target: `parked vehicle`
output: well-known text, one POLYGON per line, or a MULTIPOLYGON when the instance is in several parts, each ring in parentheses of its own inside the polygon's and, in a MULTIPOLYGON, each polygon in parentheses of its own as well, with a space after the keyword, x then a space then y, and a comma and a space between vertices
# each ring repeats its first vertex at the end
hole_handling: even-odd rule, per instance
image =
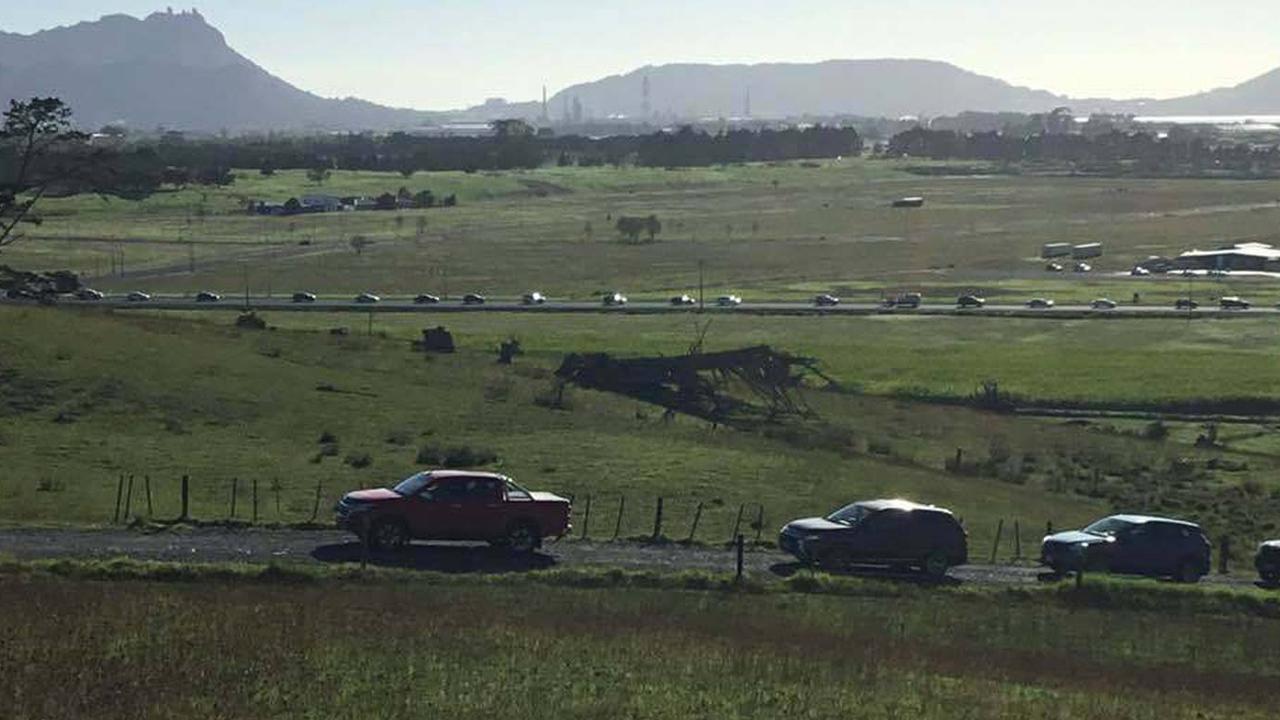
POLYGON ((208 291, 201 291, 196 296, 196 302, 201 303, 216 303, 221 301, 222 297, 216 293, 208 291))
POLYGON ((679 296, 675 296, 670 299, 670 304, 673 306, 692 306, 696 304, 696 300, 687 294, 684 294, 679 296))
POLYGON ((413 474, 392 488, 364 490, 346 494, 335 508, 337 526, 360 535, 367 531, 369 544, 376 549, 400 549, 415 540, 481 541, 519 553, 529 553, 540 547, 544 539, 562 537, 570 531, 571 506, 568 500, 552 493, 527 490, 506 476, 482 472, 437 470, 413 474))
POLYGON ((1260 544, 1255 559, 1255 565, 1261 579, 1266 584, 1272 586, 1280 585, 1280 540, 1274 540, 1260 544))
POLYGON ((717 305, 722 308, 739 307, 742 303, 742 298, 738 296, 730 294, 731 295, 724 295, 717 298, 717 305))
POLYGON ((790 522, 779 532, 779 547, 803 562, 834 570, 840 570, 859 565, 877 565, 911 567, 937 578, 944 576, 949 568, 967 562, 967 534, 949 510, 902 500, 873 500, 853 503, 823 518, 808 518, 790 522))
POLYGON ((546 298, 542 293, 535 291, 523 294, 522 301, 523 305, 541 305, 546 303, 546 298))
POLYGON ((313 303, 317 301, 317 296, 308 292, 295 292, 292 297, 292 303, 313 303))
POLYGON ((1045 271, 1058 273, 1065 272, 1064 266, 1060 263, 1052 262, 1045 265, 1045 271))
POLYGON ((89 302, 101 301, 105 297, 103 293, 94 289, 88 288, 82 288, 75 293, 75 297, 79 300, 89 302))
POLYGON ((135 302, 139 303, 144 302, 148 302, 152 299, 150 294, 140 291, 136 291, 129 293, 126 297, 127 302, 135 302))
POLYGON ((1033 298, 1026 303, 1027 307, 1031 309, 1051 309, 1055 307, 1055 300, 1044 298, 1033 298))
POLYGON ((1151 271, 1144 267, 1136 266, 1131 270, 1130 275, 1134 277, 1145 277, 1151 275, 1151 271))
POLYGON ((416 296, 413 303, 420 305, 430 305, 439 304, 441 301, 440 297, 424 293, 416 296))
POLYGON ((1220 299, 1220 307, 1224 310, 1247 310, 1251 308, 1251 303, 1237 296, 1225 296, 1220 299))
POLYGON ((465 295, 462 299, 463 305, 477 306, 486 304, 487 300, 483 295, 476 293, 470 293, 465 295))
POLYGON ((1172 578, 1181 582, 1194 583, 1210 571, 1210 543, 1199 526, 1185 521, 1142 515, 1114 515, 1100 520, 1081 530, 1068 531, 1046 536, 1042 541, 1041 562, 1060 574, 1070 571, 1089 570, 1172 578))
POLYGON ((602 298, 603 305, 611 307, 618 306, 625 306, 628 302, 626 296, 618 292, 612 292, 604 295, 602 298))
POLYGON ((1119 304, 1115 301, 1107 298, 1099 298, 1091 302, 1090 307, 1095 310, 1113 310, 1117 308, 1119 304))
POLYGON ((1179 298, 1175 303, 1175 309, 1182 310, 1193 310, 1198 309, 1199 305, 1200 304, 1189 298, 1179 298))
POLYGON ((5 292, 5 297, 12 300, 39 300, 39 295, 27 288, 11 288, 5 292))
POLYGON ((373 293, 367 292, 359 294, 355 299, 355 302, 361 304, 375 304, 381 302, 381 298, 373 293))
POLYGON ((1073 271, 1077 273, 1087 273, 1092 272, 1093 268, 1089 263, 1083 262, 1078 262, 1073 266, 1073 271))
POLYGON ((976 309, 985 307, 986 301, 984 298, 970 294, 961 296, 957 300, 957 307, 962 309, 967 308, 972 308, 976 309))
POLYGON ((838 306, 841 302, 839 298, 829 294, 819 294, 813 299, 814 305, 821 307, 831 307, 838 306))

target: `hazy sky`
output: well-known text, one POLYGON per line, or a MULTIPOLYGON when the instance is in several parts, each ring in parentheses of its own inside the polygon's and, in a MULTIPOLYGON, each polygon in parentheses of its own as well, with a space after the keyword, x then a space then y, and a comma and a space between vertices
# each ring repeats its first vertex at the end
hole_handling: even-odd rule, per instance
MULTIPOLYGON (((1276 0, 1049 0, 897 0, 870 2, 857 0, 441 0, 209 0, 198 8, 237 50, 293 84, 327 96, 356 96, 392 105, 438 110, 474 104, 494 95, 516 100, 535 99, 544 83, 552 93, 565 86, 646 65, 679 62, 812 61, 836 58, 913 57, 943 60, 1012 82, 1080 97, 1170 97, 1236 83, 1280 66, 1276 0)), ((141 16, 164 7, 137 1, 57 0, 14 2, 0 14, 0 30, 25 33, 117 12, 141 16)))

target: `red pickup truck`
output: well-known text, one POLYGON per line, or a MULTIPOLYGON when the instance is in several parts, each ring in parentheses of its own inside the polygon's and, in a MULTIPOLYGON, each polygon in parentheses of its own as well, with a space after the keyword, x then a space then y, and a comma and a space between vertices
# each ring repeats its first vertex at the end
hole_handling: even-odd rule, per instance
POLYGON ((340 500, 335 509, 337 526, 362 535, 367 532, 370 545, 379 549, 399 549, 414 540, 482 541, 520 553, 529 553, 540 547, 544 538, 565 536, 570 530, 571 502, 552 493, 529 491, 505 476, 490 473, 436 470, 412 475, 392 488, 364 490, 349 493, 340 500))

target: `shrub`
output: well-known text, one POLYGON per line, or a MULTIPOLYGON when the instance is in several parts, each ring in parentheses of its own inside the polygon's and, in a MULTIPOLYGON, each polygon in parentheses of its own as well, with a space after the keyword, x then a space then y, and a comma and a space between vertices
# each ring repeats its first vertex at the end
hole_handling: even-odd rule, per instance
POLYGON ((451 447, 447 448, 431 445, 424 445, 417 454, 417 464, 454 469, 479 467, 494 464, 499 461, 499 456, 490 450, 468 446, 451 447))
POLYGON ((338 441, 337 437, 332 433, 326 430, 321 435, 318 441, 319 444, 326 445, 331 444, 336 445, 338 441))
POLYGON ((1162 441, 1166 439, 1169 434, 1169 430, 1162 420, 1157 420, 1145 426, 1141 436, 1149 440, 1162 441))
POLYGON ((352 453, 347 455, 344 461, 347 465, 357 469, 363 469, 369 467, 373 464, 373 460, 370 454, 366 452, 360 453, 352 453))

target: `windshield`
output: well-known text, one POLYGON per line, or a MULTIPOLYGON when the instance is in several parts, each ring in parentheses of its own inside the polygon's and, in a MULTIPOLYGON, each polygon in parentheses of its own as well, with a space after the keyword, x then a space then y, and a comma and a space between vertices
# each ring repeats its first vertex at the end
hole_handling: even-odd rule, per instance
POLYGON ((865 506, 858 504, 851 504, 831 514, 827 519, 832 522, 843 524, 851 526, 860 522, 868 516, 870 512, 865 506))
POLYGON ((1092 524, 1084 529, 1084 532, 1098 535, 1113 536, 1123 531, 1134 527, 1135 523, 1125 520, 1117 518, 1106 518, 1092 524))
POLYGON ((431 475, 428 471, 410 476, 402 481, 394 487, 394 491, 403 496, 410 496, 418 494, 427 484, 431 480, 431 475))
POLYGON ((531 500, 532 497, 528 490, 509 479, 505 479, 508 500, 531 500))

